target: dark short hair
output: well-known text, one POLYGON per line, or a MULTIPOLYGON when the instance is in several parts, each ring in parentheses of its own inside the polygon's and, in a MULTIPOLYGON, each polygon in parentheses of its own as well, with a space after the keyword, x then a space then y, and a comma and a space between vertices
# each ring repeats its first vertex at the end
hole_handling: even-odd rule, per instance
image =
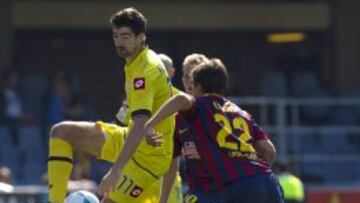
POLYGON ((146 31, 147 19, 139 11, 132 7, 130 7, 119 11, 112 15, 111 19, 110 20, 112 26, 116 28, 119 28, 124 26, 128 27, 133 31, 135 35, 139 35, 141 33, 146 33, 146 31))
POLYGON ((225 66, 220 59, 214 58, 204 62, 195 67, 192 72, 193 81, 195 85, 200 85, 204 93, 216 93, 222 95, 224 95, 227 89, 228 79, 228 74, 225 66))

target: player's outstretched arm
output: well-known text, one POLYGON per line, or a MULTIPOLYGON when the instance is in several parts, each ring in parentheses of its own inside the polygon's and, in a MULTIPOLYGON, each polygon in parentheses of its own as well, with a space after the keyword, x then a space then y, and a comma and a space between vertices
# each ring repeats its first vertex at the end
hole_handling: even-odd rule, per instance
POLYGON ((173 158, 169 169, 168 171, 163 177, 161 191, 160 199, 159 203, 167 203, 168 201, 169 196, 175 180, 176 174, 179 168, 179 158, 177 157, 175 158, 173 158))
POLYGON ((123 150, 119 156, 117 160, 109 171, 104 177, 100 184, 99 188, 101 194, 105 195, 114 190, 118 182, 121 173, 124 167, 130 158, 134 153, 136 149, 140 143, 145 134, 145 124, 148 120, 148 115, 137 115, 133 117, 133 125, 126 139, 125 143, 123 150))
POLYGON ((194 100, 194 97, 190 95, 183 93, 181 93, 173 97, 163 104, 160 108, 155 114, 155 115, 150 118, 146 125, 146 131, 149 132, 153 127, 154 126, 166 118, 173 115, 175 113, 179 111, 185 111, 191 108, 193 104, 194 100))
POLYGON ((260 140, 255 143, 255 147, 257 152, 271 165, 274 161, 276 156, 276 150, 272 142, 268 139, 262 139, 264 140, 260 140))

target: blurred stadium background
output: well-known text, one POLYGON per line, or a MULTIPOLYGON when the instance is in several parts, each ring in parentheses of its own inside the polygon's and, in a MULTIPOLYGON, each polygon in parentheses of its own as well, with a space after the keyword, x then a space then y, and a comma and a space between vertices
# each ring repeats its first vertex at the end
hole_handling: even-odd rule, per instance
MULTIPOLYGON (((268 131, 278 150, 278 159, 291 162, 291 169, 305 182, 307 203, 360 203, 360 132, 360 27, 356 19, 360 19, 360 2, 355 0, 167 0, 123 0, 0 0, 0 68, 1 74, 0 121, 0 167, 8 167, 11 171, 11 184, 15 186, 11 192, 0 193, 0 202, 37 202, 45 195, 47 143, 49 125, 64 119, 85 120, 102 119, 111 122, 123 99, 123 62, 116 57, 112 41, 112 35, 108 20, 112 13, 126 6, 134 6, 144 13, 149 20, 147 42, 155 51, 165 53, 172 57, 178 71, 174 79, 175 86, 181 87, 181 63, 185 56, 194 52, 203 53, 210 57, 219 57, 226 63, 232 78, 230 96, 244 108, 251 112, 260 125, 268 131), (14 101, 11 105, 6 101, 7 96, 14 101)), ((78 154, 78 170, 73 179, 85 178, 99 182, 108 165, 94 160, 78 154)))

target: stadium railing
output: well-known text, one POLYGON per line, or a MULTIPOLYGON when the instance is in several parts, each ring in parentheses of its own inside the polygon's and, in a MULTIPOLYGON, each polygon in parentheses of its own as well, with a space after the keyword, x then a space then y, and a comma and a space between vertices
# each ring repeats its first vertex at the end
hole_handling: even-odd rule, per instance
MULTIPOLYGON (((287 134, 292 133, 315 133, 327 129, 336 131, 341 130, 346 133, 356 133, 360 134, 360 120, 359 120, 357 125, 341 124, 337 124, 326 122, 326 121, 320 124, 312 125, 308 123, 303 124, 301 121, 301 108, 314 107, 316 111, 320 108, 328 107, 330 111, 326 114, 333 114, 330 116, 336 116, 333 111, 334 107, 349 107, 358 114, 358 119, 360 118, 360 98, 283 98, 261 97, 246 97, 242 98, 234 97, 232 99, 235 103, 240 105, 244 110, 248 110, 250 114, 254 115, 252 111, 247 109, 249 107, 256 107, 258 115, 254 117, 262 127, 271 134, 276 134, 278 149, 278 155, 280 159, 292 157, 287 152, 287 134)), ((360 157, 358 157, 358 161, 360 161, 360 157)), ((300 159, 295 157, 291 158, 300 159)))
MULTIPOLYGON (((307 187, 329 186, 333 183, 337 186, 360 185, 360 155, 360 98, 281 98, 259 97, 243 97, 245 98, 233 97, 232 100, 243 108, 251 113, 259 124, 262 127, 269 133, 277 148, 278 155, 278 159, 289 160, 295 163, 296 168, 300 175, 309 166, 305 163, 312 163, 309 165, 317 170, 319 164, 333 163, 335 167, 339 165, 344 169, 341 165, 345 162, 349 164, 345 171, 332 172, 328 172, 332 178, 338 173, 347 175, 351 178, 342 182, 342 176, 337 179, 333 182, 324 182, 320 184, 311 184, 307 187), (334 146, 325 146, 335 151, 326 152, 326 148, 317 149, 324 142, 318 142, 318 138, 325 134, 324 138, 333 136, 331 132, 335 132, 335 138, 334 146), (344 153, 341 151, 348 148, 354 149, 344 153), (340 122, 334 119, 340 115, 340 122), (345 134, 347 142, 342 143, 345 134), (354 117, 347 118, 350 113, 354 117), (336 140, 336 136, 343 137, 336 140), (345 119, 341 120, 343 115, 345 115, 345 119), (344 108, 346 113, 341 113, 344 108)), ((47 188, 43 186, 16 186, 12 192, 6 193, 0 193, 0 203, 4 202, 9 203, 39 203, 43 202, 47 193, 47 188)), ((325 169, 320 167, 318 173, 325 173, 328 169, 325 165, 325 169)))
POLYGON ((7 192, 0 191, 0 203, 45 203, 47 202, 46 197, 47 192, 47 188, 46 186, 32 185, 29 185, 25 186, 14 186, 11 191, 5 191, 7 192))
MULTIPOLYGON (((360 174, 356 171, 360 171, 360 98, 356 97, 296 98, 262 97, 233 97, 232 100, 245 110, 254 116, 259 125, 269 133, 277 148, 277 158, 281 160, 291 160, 297 172, 301 174, 308 165, 312 164, 314 168, 318 164, 326 166, 326 164, 338 165, 345 163, 350 167, 350 172, 358 176, 342 181, 340 177, 334 181, 335 184, 340 183, 349 184, 360 184, 360 174)), ((318 173, 325 173, 323 170, 318 173)))

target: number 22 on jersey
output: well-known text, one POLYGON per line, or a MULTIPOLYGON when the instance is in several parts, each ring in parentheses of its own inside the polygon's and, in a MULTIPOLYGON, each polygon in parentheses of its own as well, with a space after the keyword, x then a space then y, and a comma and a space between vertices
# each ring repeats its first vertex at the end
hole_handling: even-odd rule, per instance
POLYGON ((256 152, 252 145, 247 142, 251 139, 251 137, 248 123, 247 122, 244 118, 240 117, 236 117, 231 121, 226 117, 223 114, 217 113, 214 116, 215 120, 219 125, 220 123, 221 128, 218 132, 216 138, 216 140, 218 144, 221 148, 225 148, 243 153, 252 153, 256 152), (229 136, 233 136, 237 141, 230 141, 227 139, 229 136), (241 134, 234 134, 234 130, 240 130, 241 134))

